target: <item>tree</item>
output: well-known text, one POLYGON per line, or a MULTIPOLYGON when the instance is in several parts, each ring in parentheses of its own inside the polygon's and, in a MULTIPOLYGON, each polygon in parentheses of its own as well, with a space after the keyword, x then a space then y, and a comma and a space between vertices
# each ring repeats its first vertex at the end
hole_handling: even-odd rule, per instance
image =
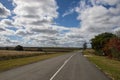
POLYGON ((37 48, 37 51, 43 51, 43 49, 41 48, 37 48))
POLYGON ((104 49, 105 54, 110 57, 118 58, 120 61, 120 39, 118 38, 113 38, 109 40, 105 46, 104 49))
POLYGON ((96 38, 91 39, 91 44, 93 49, 95 49, 98 53, 98 55, 103 55, 103 53, 104 53, 102 49, 103 49, 105 45, 111 38, 115 37, 117 36, 111 33, 109 33, 105 32, 107 33, 102 33, 96 36, 94 37, 96 38))
POLYGON ((120 30, 119 30, 115 32, 116 36, 120 38, 120 30))
POLYGON ((18 44, 15 48, 15 50, 19 51, 23 51, 23 46, 19 45, 18 44))
POLYGON ((9 47, 5 47, 5 50, 9 50, 9 47))
POLYGON ((83 47, 84 51, 87 47, 87 43, 85 42, 84 42, 83 47))

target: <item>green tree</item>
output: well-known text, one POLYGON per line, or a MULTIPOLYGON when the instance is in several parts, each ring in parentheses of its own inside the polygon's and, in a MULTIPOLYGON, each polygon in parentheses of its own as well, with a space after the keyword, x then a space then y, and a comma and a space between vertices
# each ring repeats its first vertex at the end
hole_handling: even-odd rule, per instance
POLYGON ((92 48, 96 50, 98 54, 99 55, 103 55, 104 51, 103 53, 103 49, 105 45, 111 38, 116 37, 114 34, 110 33, 109 33, 105 32, 107 33, 102 33, 96 36, 92 39, 91 38, 91 42, 92 48))
POLYGON ((9 47, 5 47, 5 50, 9 50, 9 47))
POLYGON ((42 48, 37 48, 37 51, 43 51, 42 48))
POLYGON ((85 42, 84 42, 83 47, 84 51, 87 47, 87 43, 85 42))
POLYGON ((15 48, 15 50, 19 51, 23 51, 23 46, 19 45, 18 44, 15 48))

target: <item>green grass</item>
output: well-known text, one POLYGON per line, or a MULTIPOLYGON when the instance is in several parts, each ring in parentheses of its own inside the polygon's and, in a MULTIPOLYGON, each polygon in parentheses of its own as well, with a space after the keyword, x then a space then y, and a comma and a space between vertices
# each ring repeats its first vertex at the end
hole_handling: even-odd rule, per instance
POLYGON ((65 54, 66 53, 57 53, 55 54, 56 53, 52 54, 42 55, 30 57, 22 58, 20 58, 8 60, 0 61, 0 72, 14 68, 27 64, 28 64, 39 61, 47 59, 58 56, 65 54))
MULTIPOLYGON (((107 58, 108 57, 101 56, 97 56, 92 54, 88 54, 87 52, 87 55, 91 55, 92 56, 87 56, 87 57, 91 62, 95 64, 100 68, 101 68, 102 72, 103 71, 109 76, 113 78, 113 80, 120 80, 120 61, 115 60, 107 58)), ((87 51, 82 52, 85 53, 85 55, 87 51)))

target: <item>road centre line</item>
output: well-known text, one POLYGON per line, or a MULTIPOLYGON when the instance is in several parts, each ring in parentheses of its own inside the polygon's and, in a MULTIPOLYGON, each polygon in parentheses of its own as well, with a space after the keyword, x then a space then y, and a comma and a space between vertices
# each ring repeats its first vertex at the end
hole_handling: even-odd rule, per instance
POLYGON ((67 63, 75 54, 74 54, 68 58, 64 63, 57 71, 50 79, 51 80, 53 80, 55 77, 62 69, 67 63))

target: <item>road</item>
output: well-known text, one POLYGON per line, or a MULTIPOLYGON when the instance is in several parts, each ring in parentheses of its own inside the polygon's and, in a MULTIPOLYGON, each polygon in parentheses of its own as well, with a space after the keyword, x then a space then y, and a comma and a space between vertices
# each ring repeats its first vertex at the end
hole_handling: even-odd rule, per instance
POLYGON ((110 80, 105 74, 95 67, 95 65, 91 63, 79 52, 76 52, 68 54, 53 58, 46 60, 31 64, 27 65, 17 68, 13 69, 0 73, 0 80, 110 80))

